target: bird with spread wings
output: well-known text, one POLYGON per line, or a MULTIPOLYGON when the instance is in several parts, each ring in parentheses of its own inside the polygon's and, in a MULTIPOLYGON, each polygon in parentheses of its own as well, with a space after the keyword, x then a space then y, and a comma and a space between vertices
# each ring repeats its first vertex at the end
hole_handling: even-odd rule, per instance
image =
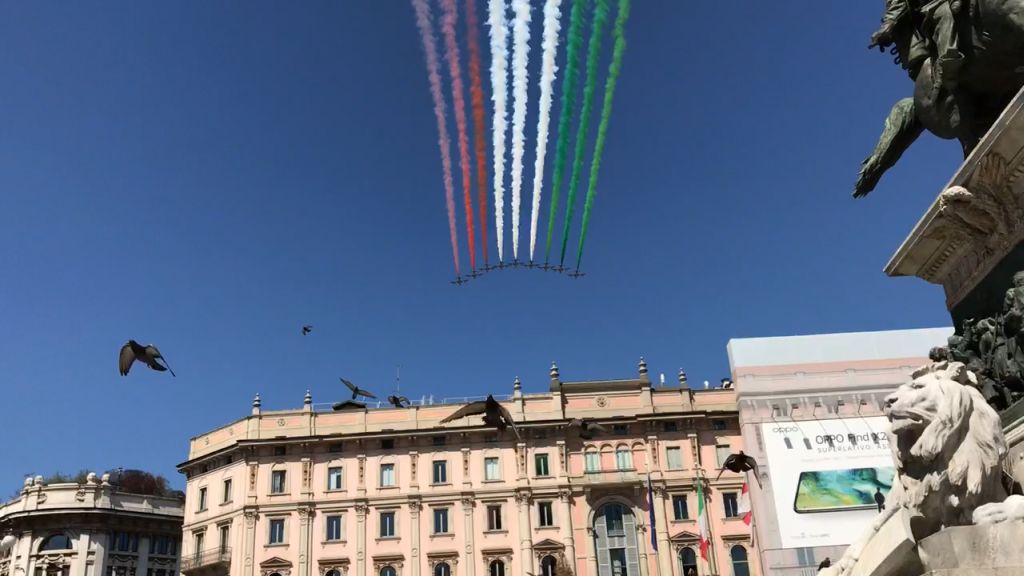
POLYGON ((393 406, 399 408, 405 408, 409 407, 410 403, 409 399, 407 397, 399 395, 388 395, 388 402, 393 406))
POLYGON ((581 438, 587 440, 592 439, 595 433, 607 433, 607 429, 598 423, 586 418, 577 418, 571 420, 568 425, 569 430, 574 430, 581 438))
POLYGON ((748 471, 753 471, 755 480, 757 481, 759 487, 761 486, 758 471, 757 461, 753 457, 746 455, 742 450, 735 454, 730 454, 723 463, 716 480, 720 478, 723 472, 727 469, 733 472, 740 473, 744 473, 748 471))
POLYGON ((352 399, 354 400, 358 397, 362 397, 376 399, 377 397, 372 393, 364 389, 359 388, 354 384, 344 378, 339 378, 342 383, 352 392, 352 399))
POLYGON ((491 394, 485 400, 473 402, 465 405, 440 421, 442 424, 462 418, 474 415, 483 414, 483 423, 504 432, 505 428, 511 428, 517 439, 521 439, 512 416, 508 409, 495 400, 491 394))
POLYGON ((129 340, 120 350, 119 359, 119 371, 122 376, 126 376, 134 362, 138 361, 147 365, 152 369, 158 371, 170 371, 171 375, 175 376, 174 372, 170 369, 169 365, 158 349, 152 344, 144 346, 133 340, 129 340), (162 360, 165 365, 162 365, 156 360, 162 360))

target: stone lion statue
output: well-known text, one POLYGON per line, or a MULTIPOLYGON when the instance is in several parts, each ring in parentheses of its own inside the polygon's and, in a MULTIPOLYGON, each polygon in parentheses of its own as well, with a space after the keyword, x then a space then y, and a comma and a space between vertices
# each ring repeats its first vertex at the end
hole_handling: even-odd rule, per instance
POLYGON ((941 361, 922 367, 913 373, 911 382, 903 384, 885 400, 885 413, 891 424, 889 442, 896 470, 893 487, 887 499, 887 506, 860 541, 850 546, 843 558, 820 574, 834 576, 844 575, 856 564, 861 552, 883 525, 898 512, 907 512, 914 540, 919 541, 945 527, 973 524, 972 514, 982 505, 1002 501, 1006 496, 1002 480, 1002 463, 1007 451, 998 414, 988 404, 976 388, 976 378, 961 362, 941 361))

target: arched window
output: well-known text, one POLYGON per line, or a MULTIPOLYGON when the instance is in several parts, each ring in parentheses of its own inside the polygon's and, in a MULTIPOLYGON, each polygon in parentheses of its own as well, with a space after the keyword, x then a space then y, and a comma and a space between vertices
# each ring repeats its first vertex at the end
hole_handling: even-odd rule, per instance
POLYGON ((379 573, 379 576, 397 576, 396 571, 392 566, 386 566, 382 568, 379 573))
POLYGON ((41 544, 39 548, 40 552, 63 550, 72 550, 72 545, 71 540, 66 534, 55 534, 46 538, 41 544))
POLYGON ((490 563, 489 568, 490 576, 505 576, 505 566, 503 561, 499 560, 495 560, 490 563))
POLYGON ((590 447, 585 451, 585 472, 599 472, 601 469, 600 455, 596 448, 590 447))
POLYGON ((630 449, 625 446, 619 446, 616 450, 616 466, 618 470, 629 470, 633 469, 632 456, 630 449))
POLYGON ((696 554, 692 548, 684 547, 679 551, 679 559, 682 576, 699 576, 698 567, 696 554))
POLYGON ((552 556, 548 555, 543 558, 541 562, 541 576, 555 576, 556 572, 556 559, 552 556))
POLYGON ((747 552, 743 546, 737 545, 731 548, 730 553, 733 569, 733 576, 750 576, 747 552))
POLYGON ((433 576, 451 576, 451 570, 449 565, 445 562, 441 562, 436 565, 434 569, 433 576))

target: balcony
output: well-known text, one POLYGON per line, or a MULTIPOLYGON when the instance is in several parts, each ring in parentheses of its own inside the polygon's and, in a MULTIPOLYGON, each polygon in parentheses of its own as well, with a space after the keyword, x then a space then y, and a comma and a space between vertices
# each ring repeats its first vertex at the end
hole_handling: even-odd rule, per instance
POLYGON ((184 555, 181 560, 181 572, 189 576, 207 576, 224 575, 228 574, 230 567, 231 555, 231 551, 230 547, 221 547, 204 551, 190 555, 184 555))

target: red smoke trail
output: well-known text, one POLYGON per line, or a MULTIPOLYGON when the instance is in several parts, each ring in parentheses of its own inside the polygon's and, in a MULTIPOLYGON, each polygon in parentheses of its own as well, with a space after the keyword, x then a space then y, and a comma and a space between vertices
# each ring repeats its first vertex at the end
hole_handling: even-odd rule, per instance
POLYGON ((475 10, 475 0, 466 0, 466 19, 468 35, 470 86, 472 109, 474 124, 474 140, 477 171, 479 222, 480 234, 485 268, 488 264, 486 212, 487 199, 486 188, 486 170, 485 166, 486 150, 484 116, 484 99, 480 69, 480 55, 477 18, 475 10))
POLYGON ((454 196, 451 166, 450 145, 445 115, 445 104, 442 93, 437 52, 434 40, 434 33, 429 11, 427 0, 412 0, 412 4, 415 10, 417 23, 421 36, 423 45, 435 115, 438 127, 439 137, 438 143, 440 148, 443 172, 451 242, 456 274, 460 273, 458 249, 455 219, 454 196))
POLYGON ((456 0, 442 0, 442 32, 446 46, 446 56, 452 81, 453 102, 458 136, 459 156, 464 196, 464 204, 468 242, 471 264, 471 268, 475 270, 475 239, 471 198, 471 192, 469 148, 463 89, 460 64, 460 55, 456 37, 456 25, 457 21, 456 0))

